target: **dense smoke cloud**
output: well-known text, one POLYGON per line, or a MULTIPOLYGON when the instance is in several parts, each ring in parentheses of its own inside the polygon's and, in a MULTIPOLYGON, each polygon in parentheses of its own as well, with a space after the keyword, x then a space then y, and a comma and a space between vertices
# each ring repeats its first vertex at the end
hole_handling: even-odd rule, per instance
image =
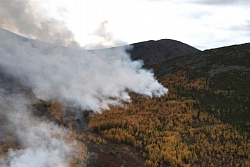
POLYGON ((13 150, 10 149, 6 155, 0 158, 0 166, 3 167, 8 167, 6 166, 15 167, 69 167, 69 155, 71 151, 71 144, 65 141, 64 139, 67 133, 66 130, 60 128, 51 123, 41 121, 33 117, 29 111, 28 113, 28 108, 30 101, 26 99, 23 95, 17 92, 13 92, 13 90, 8 90, 4 88, 0 88, 0 115, 7 118, 4 123, 8 128, 5 128, 6 133, 12 136, 17 136, 18 139, 15 139, 24 147, 23 149, 13 150))
POLYGON ((108 109, 110 104, 117 105, 121 100, 129 102, 130 98, 128 93, 129 91, 148 96, 160 96, 166 93, 167 89, 162 86, 158 81, 154 79, 152 72, 142 68, 142 61, 132 61, 123 47, 113 49, 96 51, 90 51, 74 50, 61 47, 57 47, 30 40, 20 37, 18 38, 14 35, 2 30, 0 35, 3 40, 0 41, 0 66, 4 69, 7 74, 16 78, 23 84, 30 87, 38 98, 46 100, 55 100, 63 103, 81 107, 83 109, 98 111, 104 109, 108 109))
MULTIPOLYGON (((122 101, 130 102, 129 92, 133 92, 150 97, 155 96, 160 96, 167 93, 167 89, 162 86, 154 77, 152 72, 148 70, 142 69, 143 62, 139 61, 132 61, 130 57, 125 50, 129 48, 121 47, 107 50, 87 51, 70 49, 59 45, 78 47, 78 44, 74 40, 72 32, 68 30, 66 26, 63 22, 43 16, 31 6, 31 0, 0 0, 0 27, 7 29, 34 39, 38 39, 42 41, 57 44, 51 45, 25 38, 9 32, 0 28, 0 122, 4 121, 4 126, 0 126, 0 142, 4 142, 6 134, 11 134, 13 138, 18 138, 18 144, 22 145, 23 149, 13 150, 8 150, 7 154, 0 158, 0 166, 23 167, 69 167, 69 158, 72 153, 73 142, 66 141, 65 137, 68 132, 50 122, 42 120, 33 116, 30 111, 33 102, 30 97, 26 98, 25 93, 20 87, 22 85, 33 91, 35 98, 52 101, 57 101, 66 105, 81 107, 81 109, 90 110, 99 112, 104 109, 108 109, 110 105, 120 105, 122 101), (11 85, 17 83, 17 87, 5 88, 1 82, 5 76, 11 78, 11 85)), ((103 39, 100 43, 88 46, 85 48, 107 47, 121 45, 126 43, 114 39, 111 33, 107 32, 107 23, 105 20, 93 34, 103 39)))
POLYGON ((37 39, 45 42, 52 43, 65 46, 78 47, 78 43, 74 39, 73 33, 68 29, 64 22, 51 18, 47 17, 44 13, 39 12, 39 9, 37 9, 37 5, 33 2, 29 0, 0 0, 0 27, 23 35, 30 38, 37 39))

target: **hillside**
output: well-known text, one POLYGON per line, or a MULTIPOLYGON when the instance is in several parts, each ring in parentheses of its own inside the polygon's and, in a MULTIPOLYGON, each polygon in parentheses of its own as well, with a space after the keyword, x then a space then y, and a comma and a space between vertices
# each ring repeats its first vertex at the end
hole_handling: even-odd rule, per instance
MULTIPOLYGON (((137 55, 145 56, 146 63, 145 67, 154 71, 156 79, 169 89, 169 93, 151 97, 144 93, 133 91, 143 87, 139 88, 132 86, 151 79, 137 81, 135 77, 143 78, 147 72, 139 68, 140 64, 131 62, 123 50, 108 51, 101 54, 101 58, 94 54, 102 51, 88 51, 74 50, 63 47, 50 45, 18 36, 1 29, 0 34, 0 59, 0 119, 0 166, 14 166, 21 162, 25 164, 42 165, 51 167, 60 164, 67 166, 126 166, 130 167, 147 166, 208 166, 250 166, 250 112, 249 88, 250 76, 250 44, 237 45, 203 51, 189 50, 187 45, 187 51, 196 53, 168 58, 168 50, 176 50, 166 47, 170 41, 166 40, 142 43, 133 46, 137 55), (126 94, 119 93, 123 96, 122 105, 115 103, 115 97, 102 98, 106 96, 105 92, 115 91, 108 84, 117 85, 109 80, 117 80, 118 84, 117 89, 123 86, 122 82, 129 85, 128 92, 132 102, 124 98, 126 94), (86 99, 93 105, 75 105, 78 96, 81 91, 88 95, 86 99), (91 107, 99 109, 95 104, 99 104, 105 100, 113 103, 108 103, 109 109, 104 110, 100 113, 91 111, 91 107), (7 57, 20 53, 21 58, 17 57, 11 59, 7 57), (118 53, 122 55, 122 63, 116 59, 118 53), (142 72, 128 75, 134 69, 142 72), (125 72, 113 65, 125 67, 125 72), (126 76, 124 80, 118 79, 120 74, 126 76), (101 99, 100 103, 95 103, 95 97, 101 99), (111 60, 106 57, 106 53, 113 56, 111 60), (78 55, 87 54, 84 60, 78 55), (33 54, 38 54, 37 58, 31 59, 33 54), (87 82, 81 78, 82 74, 87 78, 87 82), (161 52, 162 58, 154 57, 161 52), (74 105, 70 105, 72 101, 66 101, 73 98, 74 105), (100 72, 107 70, 108 75, 100 72), (73 59, 67 59, 69 54, 73 59), (60 59, 52 58, 58 55, 60 59), (99 65, 106 67, 99 69, 99 65), (65 102, 64 95, 68 95, 65 102), (45 56, 44 60, 39 54, 45 56), (97 68, 98 75, 94 73, 97 68), (100 80, 100 85, 95 83, 100 80), (93 62, 99 62, 96 66, 93 62), (95 94, 95 88, 99 94, 95 94), (100 73, 102 78, 98 79, 100 73), (121 73, 111 73, 117 71, 121 73)), ((149 94, 151 83, 145 86, 149 94)), ((157 87, 157 81, 153 85, 157 87)))
POLYGON ((149 67, 154 69, 158 79, 170 90, 168 94, 160 98, 144 98, 135 94, 133 97, 133 102, 125 108, 116 108, 106 111, 99 115, 94 115, 90 117, 89 128, 96 132, 105 138, 121 143, 126 143, 137 148, 146 159, 145 166, 206 166, 208 163, 211 166, 249 166, 250 158, 250 138, 250 114, 249 110, 250 104, 249 97, 250 67, 250 44, 242 44, 244 45, 232 46, 209 50, 186 56, 180 57, 149 67))

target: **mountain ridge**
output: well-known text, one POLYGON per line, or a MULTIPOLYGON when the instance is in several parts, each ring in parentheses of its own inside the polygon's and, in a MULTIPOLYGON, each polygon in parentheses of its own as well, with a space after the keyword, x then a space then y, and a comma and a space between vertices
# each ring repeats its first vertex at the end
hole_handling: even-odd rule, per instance
POLYGON ((134 47, 132 49, 127 51, 131 54, 131 58, 135 60, 142 59, 146 65, 150 65, 159 63, 160 62, 172 59, 172 58, 195 53, 199 52, 201 51, 189 45, 179 41, 170 39, 162 39, 156 41, 152 40, 144 42, 134 43, 136 44, 130 44, 134 47))

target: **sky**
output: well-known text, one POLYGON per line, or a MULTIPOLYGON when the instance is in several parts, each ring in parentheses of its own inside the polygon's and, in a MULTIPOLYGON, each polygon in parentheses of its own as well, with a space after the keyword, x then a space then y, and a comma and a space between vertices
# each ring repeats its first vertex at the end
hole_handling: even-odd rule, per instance
MULTIPOLYGON (((174 39, 188 44, 202 50, 236 44, 245 43, 250 41, 250 0, 29 0, 30 6, 34 13, 38 13, 44 17, 55 19, 68 28, 75 40, 81 46, 88 46, 97 43, 102 43, 105 47, 120 45, 126 43, 133 43, 150 40, 169 39, 174 39), (111 45, 109 40, 112 40, 111 45), (102 31, 99 29, 105 29, 102 31)), ((7 0, 0 0, 2 3, 7 0)))

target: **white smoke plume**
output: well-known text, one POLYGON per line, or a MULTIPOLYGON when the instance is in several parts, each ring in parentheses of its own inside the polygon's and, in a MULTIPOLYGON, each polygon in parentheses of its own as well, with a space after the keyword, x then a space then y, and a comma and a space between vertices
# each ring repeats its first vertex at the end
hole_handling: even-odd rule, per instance
MULTIPOLYGON (((119 105, 123 101, 130 102, 129 92, 135 92, 142 95, 149 96, 160 96, 167 93, 167 89, 162 86, 154 77, 152 72, 142 68, 143 64, 141 61, 133 61, 125 50, 128 48, 122 47, 106 50, 90 51, 76 50, 58 46, 60 45, 74 47, 78 47, 71 31, 67 29, 66 25, 62 22, 45 16, 35 9, 30 0, 0 0, 0 27, 4 28, 33 39, 38 39, 45 42, 57 44, 51 45, 25 38, 1 29, 0 30, 0 81, 5 76, 10 76, 13 80, 12 84, 17 82, 30 88, 38 99, 61 102, 65 105, 78 106, 86 110, 92 110, 98 112, 109 108, 110 105, 119 105)), ((6 117, 8 121, 6 126, 0 126, 0 130, 7 130, 17 136, 19 141, 25 148, 16 150, 9 150, 6 156, 0 158, 0 166, 7 167, 69 167, 69 157, 72 153, 72 143, 66 142, 65 138, 67 131, 51 123, 42 121, 38 118, 33 117, 29 111, 30 102, 18 90, 14 94, 12 89, 4 89, 0 82, 0 119, 6 117)), ((107 21, 104 21, 94 34, 102 39, 100 43, 84 47, 89 49, 121 45, 126 43, 114 39, 111 33, 107 32, 107 21)), ((0 137, 5 135, 0 131, 0 137)))
POLYGON ((60 128, 48 122, 43 122, 38 119, 34 118, 28 110, 28 106, 30 106, 29 102, 24 96, 17 92, 15 92, 2 88, 0 90, 0 115, 7 117, 7 121, 5 121, 5 126, 9 127, 7 131, 16 134, 19 142, 25 149, 9 150, 6 156, 0 158, 0 167, 46 167, 69 167, 69 160, 71 149, 71 144, 64 141, 64 138, 67 134, 66 130, 60 128))
POLYGON ((38 98, 46 100, 55 100, 64 103, 76 106, 80 106, 82 109, 100 111, 104 109, 108 109, 110 104, 117 105, 121 100, 129 102, 130 100, 129 92, 135 92, 142 95, 149 96, 160 96, 167 93, 167 89, 162 86, 154 77, 152 72, 148 70, 142 69, 142 61, 132 61, 130 57, 125 50, 127 48, 121 47, 107 50, 91 51, 76 50, 55 46, 49 45, 17 36, 1 29, 0 34, 0 66, 7 74, 16 78, 23 84, 30 87, 38 98))
POLYGON ((46 16, 46 12, 42 11, 39 6, 35 1, 27 0, 0 0, 0 28, 8 29, 9 30, 33 39, 38 39, 45 42, 50 43, 66 46, 75 47, 79 47, 79 44, 74 40, 74 36, 72 32, 67 28, 66 24, 62 21, 57 20, 53 18, 46 16))

